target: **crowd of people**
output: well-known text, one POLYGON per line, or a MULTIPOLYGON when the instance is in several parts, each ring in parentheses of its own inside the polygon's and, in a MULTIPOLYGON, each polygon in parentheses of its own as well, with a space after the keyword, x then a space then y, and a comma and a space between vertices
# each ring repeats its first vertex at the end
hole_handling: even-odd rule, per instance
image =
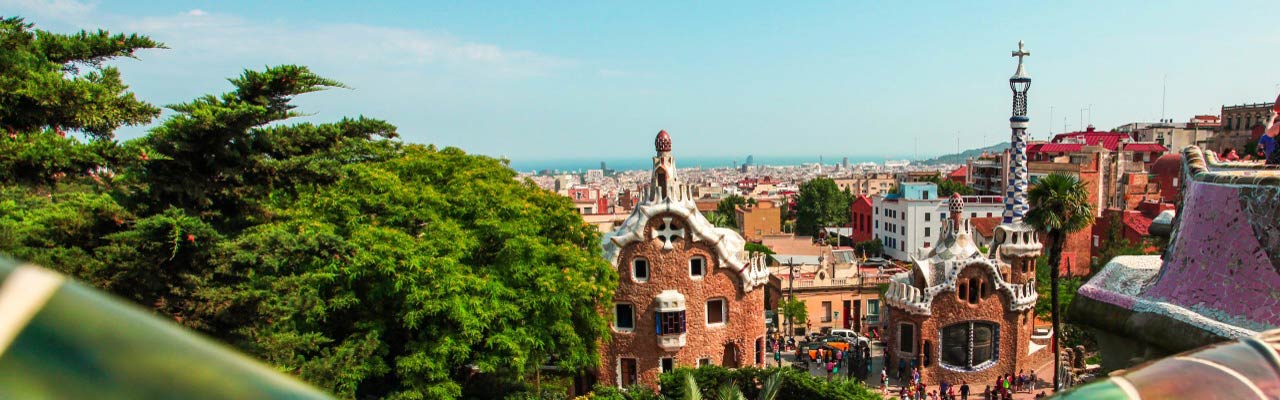
MULTIPOLYGON (((905 371, 905 366, 899 365, 898 379, 901 383, 897 393, 898 397, 903 400, 969 400, 971 394, 977 394, 971 390, 967 381, 962 381, 959 386, 946 381, 940 381, 937 390, 928 390, 921 379, 921 368, 912 366, 909 378, 905 371)), ((1034 370, 1029 371, 1021 370, 1016 374, 1008 374, 999 376, 993 385, 987 385, 982 391, 981 400, 1011 400, 1015 393, 1024 392, 1031 393, 1037 391, 1037 384, 1034 370)), ((885 394, 890 393, 888 387, 889 373, 887 367, 881 370, 880 379, 881 389, 885 394)), ((1042 390, 1035 398, 1044 397, 1046 393, 1042 390)))

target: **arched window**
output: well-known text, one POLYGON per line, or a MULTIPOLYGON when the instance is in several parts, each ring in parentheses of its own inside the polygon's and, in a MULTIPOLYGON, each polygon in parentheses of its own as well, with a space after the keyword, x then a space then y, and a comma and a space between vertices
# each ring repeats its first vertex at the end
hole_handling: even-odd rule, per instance
POLYGON ((941 355, 941 362, 950 366, 966 369, 982 368, 998 358, 999 343, 998 339, 999 327, 996 323, 981 321, 969 321, 948 326, 942 330, 941 355))

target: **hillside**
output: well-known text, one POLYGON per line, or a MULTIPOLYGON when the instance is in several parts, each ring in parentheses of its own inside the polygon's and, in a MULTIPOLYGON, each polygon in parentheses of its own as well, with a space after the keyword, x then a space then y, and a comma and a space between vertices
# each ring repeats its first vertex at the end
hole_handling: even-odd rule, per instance
POLYGON ((1007 141, 987 147, 967 150, 957 154, 949 154, 922 161, 917 164, 924 165, 953 164, 960 164, 965 162, 968 158, 972 157, 976 158, 985 151, 991 153, 1002 152, 1010 147, 1007 141))

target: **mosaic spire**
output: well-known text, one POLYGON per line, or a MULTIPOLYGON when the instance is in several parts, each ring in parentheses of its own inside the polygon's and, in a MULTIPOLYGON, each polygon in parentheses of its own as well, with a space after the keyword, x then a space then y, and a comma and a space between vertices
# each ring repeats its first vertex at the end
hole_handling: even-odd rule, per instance
POLYGON ((1012 132, 1008 177, 1005 196, 1005 209, 1003 213, 1003 224, 1009 224, 1020 223, 1028 208, 1026 194, 1028 182, 1027 153, 1026 155, 1027 137, 1026 130, 1030 119, 1026 116, 1027 104, 1027 99, 1026 95, 1030 85, 1031 79, 1025 72, 1023 64, 1024 58, 1032 54, 1024 49, 1024 43, 1020 40, 1017 51, 1012 52, 1012 56, 1018 58, 1018 65, 1015 73, 1009 80, 1010 86, 1013 92, 1013 112, 1009 120, 1012 132))

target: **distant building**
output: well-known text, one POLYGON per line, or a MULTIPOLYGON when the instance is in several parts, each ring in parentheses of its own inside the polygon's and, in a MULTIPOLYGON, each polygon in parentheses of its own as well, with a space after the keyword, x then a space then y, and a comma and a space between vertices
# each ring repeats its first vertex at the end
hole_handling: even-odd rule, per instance
MULTIPOLYGON (((913 256, 921 256, 938 243, 943 224, 947 217, 949 199, 938 198, 936 185, 932 183, 917 183, 901 183, 902 194, 881 195, 872 197, 873 212, 873 238, 881 239, 884 245, 884 254, 888 257, 899 260, 908 261, 913 256)), ((999 216, 1004 212, 1003 196, 964 196, 970 218, 999 216)))
POLYGON ((608 214, 613 213, 613 208, 609 196, 602 196, 599 189, 577 186, 568 189, 567 194, 573 201, 578 212, 583 215, 608 214))
MULTIPOLYGON (((771 275, 778 277, 778 292, 784 297, 793 296, 806 305, 808 319, 792 326, 792 333, 801 335, 811 332, 820 332, 835 329, 849 329, 857 331, 865 335, 879 337, 879 326, 882 322, 882 307, 878 286, 888 282, 889 275, 899 270, 882 270, 875 267, 859 267, 858 256, 851 250, 833 250, 823 247, 824 253, 809 260, 818 262, 781 264, 770 267, 771 275)), ((787 328, 784 322, 782 330, 787 328)))
POLYGON ((603 254, 618 272, 619 280, 613 303, 606 311, 611 317, 612 339, 601 344, 598 379, 606 384, 621 387, 639 384, 657 388, 659 374, 681 366, 718 365, 726 367, 761 366, 765 363, 764 287, 769 273, 762 257, 748 258, 742 237, 732 230, 712 226, 697 208, 688 187, 679 180, 671 152, 671 137, 663 130, 655 140, 656 150, 650 180, 640 204, 618 229, 602 238, 603 254))
MULTIPOLYGON (((1109 208, 1130 209, 1141 201, 1159 197, 1159 188, 1148 184, 1147 175, 1154 162, 1169 151, 1162 144, 1135 142, 1127 133, 1095 131, 1091 128, 1085 131, 1057 134, 1050 143, 1033 143, 1027 146, 1028 168, 1032 187, 1041 178, 1053 173, 1061 173, 1074 176, 1085 183, 1096 217, 1101 216, 1102 211, 1109 208)), ((1064 272, 1074 275, 1086 275, 1090 271, 1092 248, 1091 227, 1068 235, 1064 250, 1062 265, 1064 272)))
POLYGON ((1192 145, 1201 146, 1208 146, 1217 135, 1219 127, 1207 122, 1206 116, 1198 116, 1193 121, 1199 120, 1204 122, 1198 123, 1194 122, 1182 123, 1167 122, 1155 123, 1135 123, 1127 124, 1116 129, 1117 132, 1128 133, 1136 142, 1157 143, 1169 149, 1178 150, 1192 145))
POLYGON ((833 179, 834 182, 841 191, 846 191, 851 193, 855 196, 872 196, 884 193, 888 193, 893 188, 897 181, 893 174, 887 173, 864 173, 850 177, 833 179))
POLYGON ((858 195, 853 201, 851 207, 851 217, 850 228, 852 228, 851 238, 855 244, 868 241, 874 239, 874 233, 872 228, 874 216, 873 210, 874 210, 871 198, 865 195, 858 195))
POLYGON ((763 200, 757 202, 756 206, 740 206, 736 207, 734 218, 745 239, 751 242, 760 242, 765 235, 772 235, 781 234, 781 209, 774 206, 773 201, 763 200))
POLYGON ((1003 195, 1007 184, 1009 167, 1008 162, 1008 151, 991 154, 985 153, 975 159, 969 159, 966 165, 968 176, 966 183, 978 195, 1003 195))
POLYGON ((1230 106, 1222 106, 1221 111, 1221 132, 1216 141, 1209 146, 1209 150, 1220 151, 1228 147, 1238 149, 1243 158, 1243 150, 1247 144, 1255 144, 1261 136, 1261 129, 1255 129, 1263 125, 1263 121, 1275 103, 1255 103, 1230 106))

